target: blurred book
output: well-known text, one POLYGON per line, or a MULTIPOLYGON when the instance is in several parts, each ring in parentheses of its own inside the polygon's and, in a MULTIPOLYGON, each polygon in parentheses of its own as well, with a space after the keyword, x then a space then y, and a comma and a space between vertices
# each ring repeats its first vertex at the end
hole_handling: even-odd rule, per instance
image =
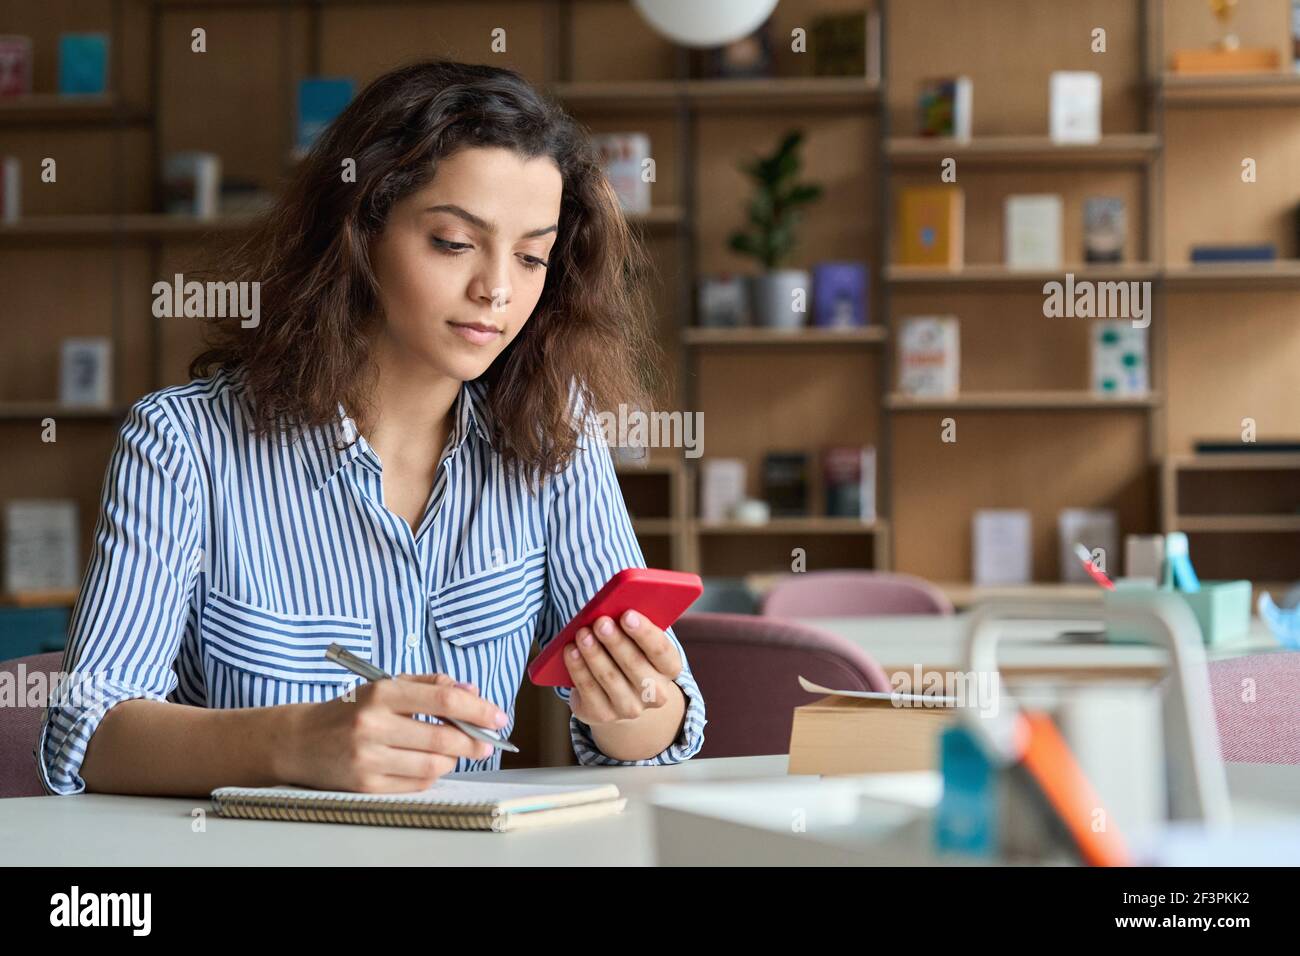
POLYGON ((814 17, 809 34, 813 58, 813 74, 819 76, 864 77, 867 71, 868 27, 868 18, 865 10, 851 12, 822 14, 814 17))
POLYGON ((1087 197, 1084 202, 1084 243, 1085 261, 1091 263, 1115 263, 1123 261, 1127 230, 1125 204, 1123 198, 1107 197, 1087 197))
POLYGON ((1200 439, 1194 442, 1194 451, 1199 454, 1300 454, 1300 438, 1290 441, 1245 442, 1239 439, 1226 440, 1200 439))
POLYGON ((189 215, 207 219, 217 216, 220 210, 222 167, 220 158, 217 154, 195 151, 187 151, 169 154, 164 162, 163 177, 163 191, 164 211, 170 214, 189 215))
POLYGON ((823 328, 849 328, 865 326, 868 320, 868 271, 864 262, 820 262, 813 266, 813 326, 823 328))
POLYGON ((698 288, 698 322, 701 327, 714 328, 724 328, 748 326, 753 324, 750 303, 750 286, 746 276, 721 274, 714 276, 701 277, 698 288))
POLYGON ((1102 79, 1099 73, 1084 71, 1053 71, 1050 77, 1050 138, 1057 143, 1097 143, 1101 137, 1101 113, 1102 79))
POLYGON ((109 35, 104 33, 66 33, 59 36, 58 90, 59 94, 103 94, 107 93, 109 35))
POLYGON ((874 446, 832 446, 824 449, 822 455, 823 484, 825 495, 825 512, 826 516, 859 518, 865 521, 875 521, 876 475, 876 451, 874 446))
POLYGON ((1131 320, 1113 319, 1095 319, 1090 324, 1091 348, 1091 386, 1094 394, 1119 397, 1145 395, 1150 389, 1147 338, 1147 329, 1135 326, 1131 320))
POLYGON ((973 583, 978 586, 1026 584, 1032 580, 1032 555, 1031 516, 1027 510, 1011 509, 980 509, 974 513, 972 530, 973 550, 972 558, 973 583))
POLYGON ((808 454, 801 452, 770 452, 765 455, 763 465, 763 493, 772 517, 800 517, 809 515, 809 467, 808 454))
POLYGON ((743 460, 726 458, 704 458, 700 467, 700 516, 704 521, 717 522, 731 520, 733 507, 744 499, 746 490, 746 465, 743 460))
POLYGON ((693 74, 698 78, 713 79, 762 78, 774 76, 773 41, 770 33, 772 17, 767 20, 748 35, 723 46, 690 50, 693 74))
POLYGON ((33 64, 31 39, 27 36, 15 35, 0 35, 0 98, 32 94, 32 74, 33 64))
POLYGON ((76 589, 79 581, 78 552, 78 515, 76 501, 56 499, 11 499, 4 506, 4 591, 10 595, 26 592, 76 589))
POLYGON ((898 342, 899 378, 899 391, 906 395, 917 396, 951 397, 958 394, 960 361, 958 320, 954 317, 909 317, 902 320, 898 342))
POLYGON ((299 80, 297 91, 297 124, 293 154, 295 159, 301 159, 309 151, 316 140, 329 125, 349 104, 355 92, 355 82, 349 77, 310 77, 299 80))
POLYGON ((110 405, 112 393, 112 340, 106 337, 75 337, 62 340, 60 352, 61 357, 59 386, 61 403, 68 406, 93 407, 106 407, 110 405))
POLYGON ((1234 50, 1213 48, 1175 50, 1171 59, 1172 72, 1180 74, 1263 73, 1277 72, 1281 67, 1281 56, 1276 48, 1239 48, 1234 50))
POLYGON ((1054 194, 1029 194, 1007 196, 1004 203, 1005 221, 1005 264, 1012 269, 1058 269, 1062 263, 1062 237, 1063 205, 1061 196, 1054 194))
POLYGON ((1205 244, 1192 246, 1190 257, 1192 263, 1216 263, 1274 261, 1277 257, 1277 247, 1271 243, 1261 243, 1257 244, 1205 244))
POLYGON ((651 183, 646 173, 646 161, 650 159, 651 146, 649 136, 640 132, 593 134, 592 140, 600 156, 605 175, 618 197, 624 213, 645 213, 651 210, 651 183))
POLYGON ((972 111, 973 83, 965 76, 926 79, 922 81, 918 102, 919 109, 918 132, 921 137, 949 137, 961 141, 969 140, 972 129, 972 111))
POLYGON ((1058 515, 1060 578, 1062 582, 1087 584, 1093 582, 1074 550, 1075 544, 1082 544, 1094 557, 1094 563, 1112 578, 1117 576, 1118 538, 1116 511, 1108 509, 1065 508, 1058 515), (1097 559, 1097 551, 1101 551, 1101 559, 1097 559))
POLYGON ((9 156, 0 160, 0 222, 9 223, 17 222, 21 216, 21 163, 17 157, 9 156))
POLYGON ((964 194, 960 188, 953 186, 935 187, 904 187, 899 194, 898 264, 958 267, 963 263, 964 213, 964 194))

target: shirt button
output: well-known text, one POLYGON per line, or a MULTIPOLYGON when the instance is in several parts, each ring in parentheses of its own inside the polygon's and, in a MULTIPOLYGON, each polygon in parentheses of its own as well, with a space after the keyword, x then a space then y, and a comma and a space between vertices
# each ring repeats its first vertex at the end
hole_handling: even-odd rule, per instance
POLYGON ((409 634, 406 639, 407 648, 414 649, 419 645, 419 637, 415 634, 409 634))

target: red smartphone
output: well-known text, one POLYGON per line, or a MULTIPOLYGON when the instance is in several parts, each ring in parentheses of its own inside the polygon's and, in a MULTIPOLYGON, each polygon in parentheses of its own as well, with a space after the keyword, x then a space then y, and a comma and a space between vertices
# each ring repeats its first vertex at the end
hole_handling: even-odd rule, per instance
POLYGON ((578 631, 602 616, 608 616, 617 621, 625 611, 634 609, 661 629, 668 629, 700 595, 703 589, 700 577, 694 574, 647 568, 631 568, 617 572, 528 666, 528 676, 537 686, 568 687, 574 686, 562 657, 563 650, 576 639, 578 631))

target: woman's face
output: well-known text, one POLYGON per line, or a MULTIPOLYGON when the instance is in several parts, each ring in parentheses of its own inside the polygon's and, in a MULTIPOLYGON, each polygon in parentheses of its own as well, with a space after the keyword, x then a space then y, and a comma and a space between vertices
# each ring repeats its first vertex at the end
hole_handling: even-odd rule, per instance
POLYGON ((550 158, 524 160, 508 149, 470 147, 442 159, 430 184, 394 205, 383 232, 371 246, 372 263, 379 283, 386 345, 404 359, 414 359, 443 375, 462 381, 478 378, 520 331, 539 302, 556 234, 564 181, 550 158))

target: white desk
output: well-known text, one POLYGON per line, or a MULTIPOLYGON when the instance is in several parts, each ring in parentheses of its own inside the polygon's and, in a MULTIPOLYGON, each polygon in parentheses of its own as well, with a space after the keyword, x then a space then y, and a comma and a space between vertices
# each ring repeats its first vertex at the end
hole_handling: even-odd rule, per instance
MULTIPOLYGON (((867 651, 891 677, 898 671, 912 672, 919 664, 922 672, 958 670, 962 667, 970 613, 945 616, 934 615, 800 619, 799 623, 837 634, 867 651)), ((1064 670, 1099 674, 1140 671, 1159 672, 1167 663, 1167 651, 1149 645, 1076 642, 1055 638, 1051 630, 1022 622, 999 644, 999 661, 1007 670, 1023 674, 1064 670)), ((1280 646, 1260 619, 1253 617, 1251 634, 1244 640, 1228 645, 1206 649, 1210 660, 1281 650, 1280 646)))
MULTIPOLYGON (((85 866, 92 865, 649 865, 655 862, 654 818, 646 797, 650 789, 662 784, 708 784, 776 778, 783 782, 816 778, 786 776, 786 755, 689 761, 668 767, 571 767, 473 773, 466 777, 545 783, 615 782, 630 799, 624 813, 583 824, 504 834, 332 824, 224 819, 213 814, 207 800, 135 797, 92 794, 0 800, 0 857, 9 865, 85 866), (194 809, 206 811, 206 832, 192 832, 194 809)), ((1300 816, 1300 767, 1228 764, 1229 785, 1234 802, 1263 800, 1300 816)))
POLYGON ((231 819, 217 816, 206 799, 135 797, 97 794, 0 800, 0 860, 9 865, 516 865, 650 865, 655 861, 651 809, 643 798, 651 787, 667 783, 732 781, 786 775, 787 755, 690 761, 664 767, 566 767, 468 773, 464 777, 522 782, 576 784, 612 782, 630 799, 623 813, 577 825, 501 834, 482 832, 231 819), (192 832, 194 809, 205 811, 206 832, 192 832))

